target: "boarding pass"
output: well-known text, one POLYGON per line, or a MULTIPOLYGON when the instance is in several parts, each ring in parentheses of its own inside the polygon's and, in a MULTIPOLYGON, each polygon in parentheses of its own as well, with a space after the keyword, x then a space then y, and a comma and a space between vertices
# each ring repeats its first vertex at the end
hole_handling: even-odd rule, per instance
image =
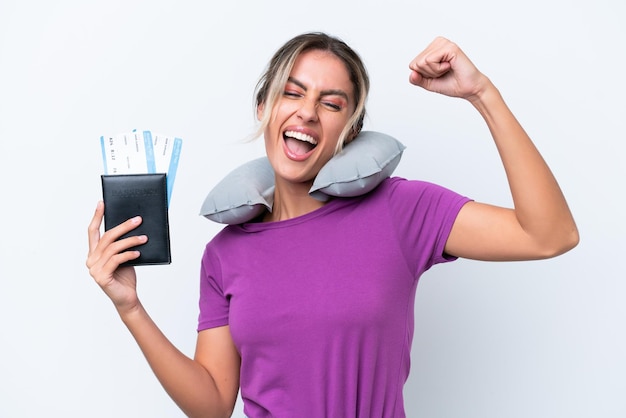
POLYGON ((167 184, 168 202, 170 201, 182 146, 182 139, 177 137, 154 133, 148 130, 140 131, 135 130, 131 132, 110 136, 100 136, 104 170, 104 174, 110 175, 125 174, 167 173, 167 184))

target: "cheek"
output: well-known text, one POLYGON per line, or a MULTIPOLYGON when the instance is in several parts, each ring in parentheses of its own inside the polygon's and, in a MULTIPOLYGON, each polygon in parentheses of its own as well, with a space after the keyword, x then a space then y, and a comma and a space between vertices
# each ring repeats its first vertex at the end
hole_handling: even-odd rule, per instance
POLYGON ((332 118, 327 119, 325 124, 327 132, 337 139, 336 141, 339 142, 339 137, 342 132, 346 126, 348 122, 348 118, 344 117, 336 117, 332 118))
POLYGON ((275 143, 276 133, 274 129, 269 125, 265 128, 264 134, 264 138, 265 146, 266 150, 269 150, 275 147, 275 143))
POLYGON ((271 112, 268 123, 268 128, 272 128, 274 131, 278 131, 280 128, 290 116, 293 112, 289 105, 281 101, 276 103, 271 112))

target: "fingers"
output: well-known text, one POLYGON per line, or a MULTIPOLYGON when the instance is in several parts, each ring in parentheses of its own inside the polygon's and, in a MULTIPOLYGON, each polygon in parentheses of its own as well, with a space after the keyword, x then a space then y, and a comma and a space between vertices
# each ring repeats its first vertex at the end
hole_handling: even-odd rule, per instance
POLYGON ((474 65, 459 47, 454 43, 443 37, 439 37, 434 40, 408 64, 410 69, 409 82, 430 91, 454 97, 470 98, 476 97, 489 86, 488 80, 474 65))
POLYGON ((98 285, 105 289, 115 281, 115 277, 123 277, 134 274, 132 267, 120 267, 122 264, 140 257, 140 251, 136 250, 128 250, 128 248, 144 244, 148 240, 144 234, 139 236, 133 236, 116 241, 101 249, 99 248, 88 256, 86 263, 90 274, 94 279, 98 285))
POLYGON ((110 262, 117 265, 136 258, 140 255, 138 251, 124 251, 132 247, 143 244, 147 241, 147 237, 142 235, 119 239, 123 235, 131 231, 141 224, 142 220, 139 216, 130 219, 115 227, 110 229, 101 235, 100 230, 104 213, 104 204, 101 200, 97 205, 94 215, 88 227, 88 232, 89 250, 86 264, 90 269, 97 264, 102 264, 110 262))
POLYGON ((104 212, 104 204, 101 200, 97 204, 93 217, 88 227, 88 236, 89 250, 89 254, 91 254, 97 245, 100 238, 100 228, 104 212))
POLYGON ((147 242, 147 237, 143 235, 126 238, 122 240, 116 241, 109 245, 100 252, 95 252, 89 256, 86 263, 91 275, 99 282, 99 278, 107 279, 111 277, 114 272, 118 269, 121 264, 135 259, 140 256, 140 251, 136 250, 127 250, 129 248, 141 245, 147 242))
POLYGON ((430 91, 435 91, 441 93, 448 94, 455 89, 448 81, 453 69, 453 63, 460 51, 456 45, 447 39, 442 37, 437 37, 420 53, 410 62, 409 67, 411 71, 409 78, 410 83, 430 91))
MULTIPOLYGON (((99 264, 103 265, 111 261, 115 267, 125 262, 139 257, 141 251, 135 250, 128 251, 129 248, 135 247, 147 243, 147 236, 143 235, 138 235, 114 241, 108 244, 105 243, 104 239, 100 241, 97 247, 88 255, 86 263, 87 267, 91 269, 95 265, 99 264)), ((115 270, 114 267, 111 271, 115 270)))
POLYGON ((107 241, 107 244, 116 240, 121 236, 135 228, 143 221, 139 216, 132 218, 113 228, 108 231, 101 237, 100 234, 100 230, 105 210, 103 201, 99 201, 92 219, 88 227, 89 254, 91 254, 97 247, 100 241, 107 241))
POLYGON ((409 82, 414 85, 424 88, 428 90, 434 89, 430 86, 432 81, 445 75, 449 71, 451 67, 449 63, 439 63, 438 68, 428 71, 423 67, 415 65, 416 69, 412 68, 409 77, 409 82))
POLYGON ((458 48, 455 44, 443 37, 437 37, 419 54, 409 63, 409 68, 425 78, 437 78, 449 71, 451 67, 451 62, 455 56, 458 48))

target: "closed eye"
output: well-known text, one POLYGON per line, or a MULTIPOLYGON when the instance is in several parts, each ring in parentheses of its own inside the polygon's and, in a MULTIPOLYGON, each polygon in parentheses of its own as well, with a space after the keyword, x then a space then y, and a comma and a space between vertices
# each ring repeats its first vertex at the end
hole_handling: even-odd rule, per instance
POLYGON ((335 111, 339 111, 343 108, 339 105, 331 102, 322 102, 323 105, 328 108, 335 111))
POLYGON ((283 95, 287 97, 296 98, 303 96, 299 93, 291 91, 284 91, 283 95))

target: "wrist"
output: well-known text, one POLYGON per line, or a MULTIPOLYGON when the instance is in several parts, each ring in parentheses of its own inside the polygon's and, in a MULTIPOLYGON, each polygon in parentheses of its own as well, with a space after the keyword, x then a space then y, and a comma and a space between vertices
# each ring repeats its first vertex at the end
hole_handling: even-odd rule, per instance
POLYGON ((476 107, 478 107, 482 104, 487 104, 495 98, 501 96, 498 90, 488 77, 483 76, 483 81, 479 83, 478 87, 475 92, 467 97, 467 100, 471 103, 476 107))
POLYGON ((485 87, 480 90, 475 94, 469 97, 468 100, 484 117, 488 117, 492 112, 499 108, 499 106, 504 105, 504 101, 498 89, 488 79, 485 87))
POLYGON ((139 317, 145 312, 142 305, 138 300, 134 303, 123 306, 116 306, 116 309, 121 319, 125 324, 129 324, 139 317))

